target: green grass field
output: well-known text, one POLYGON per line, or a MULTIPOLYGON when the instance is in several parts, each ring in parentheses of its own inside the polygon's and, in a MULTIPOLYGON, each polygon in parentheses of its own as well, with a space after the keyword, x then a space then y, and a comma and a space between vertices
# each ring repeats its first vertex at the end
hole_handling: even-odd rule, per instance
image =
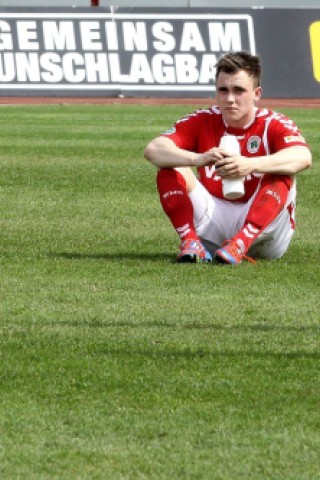
POLYGON ((0 338, 1 342, 0 415, 0 480, 18 479, 173 480, 320 480, 320 304, 319 300, 320 176, 320 110, 282 110, 298 123, 313 149, 314 168, 300 174, 297 219, 298 229, 287 254, 280 261, 260 261, 256 266, 245 262, 239 267, 215 265, 178 265, 174 261, 179 241, 160 208, 155 186, 155 169, 142 157, 145 143, 171 125, 175 119, 193 109, 189 106, 59 105, 0 107, 1 145, 0 338))

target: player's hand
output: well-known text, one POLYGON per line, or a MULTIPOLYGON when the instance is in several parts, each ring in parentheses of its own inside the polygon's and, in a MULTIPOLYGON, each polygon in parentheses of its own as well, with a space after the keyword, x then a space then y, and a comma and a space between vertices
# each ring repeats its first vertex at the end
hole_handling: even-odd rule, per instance
POLYGON ((197 167, 201 167, 209 165, 215 165, 217 161, 221 160, 224 158, 227 153, 224 149, 218 147, 214 147, 209 150, 199 155, 196 160, 195 165, 197 167))
POLYGON ((220 159, 215 162, 215 168, 216 172, 221 178, 230 179, 234 179, 247 176, 252 172, 252 160, 246 157, 237 155, 233 156, 224 157, 220 159))

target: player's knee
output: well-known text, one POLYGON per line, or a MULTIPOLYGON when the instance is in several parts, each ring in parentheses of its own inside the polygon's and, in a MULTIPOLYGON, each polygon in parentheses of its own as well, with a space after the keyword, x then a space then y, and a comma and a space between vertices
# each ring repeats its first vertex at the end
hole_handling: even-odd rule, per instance
POLYGON ((157 174, 157 186, 159 191, 160 191, 164 188, 166 189, 167 187, 174 188, 174 187, 186 189, 186 182, 183 176, 176 170, 172 168, 167 168, 163 169, 160 169, 157 174))

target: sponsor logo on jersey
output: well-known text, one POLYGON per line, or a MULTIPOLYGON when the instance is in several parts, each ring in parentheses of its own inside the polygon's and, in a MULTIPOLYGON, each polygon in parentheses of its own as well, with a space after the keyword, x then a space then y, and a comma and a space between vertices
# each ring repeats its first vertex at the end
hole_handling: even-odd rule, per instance
POLYGON ((300 135, 291 135, 284 137, 285 144, 286 143, 301 142, 306 143, 304 137, 300 135))
POLYGON ((258 136, 252 136, 248 139, 247 144, 247 148, 248 152, 253 154, 254 153, 258 152, 261 142, 261 138, 258 136))

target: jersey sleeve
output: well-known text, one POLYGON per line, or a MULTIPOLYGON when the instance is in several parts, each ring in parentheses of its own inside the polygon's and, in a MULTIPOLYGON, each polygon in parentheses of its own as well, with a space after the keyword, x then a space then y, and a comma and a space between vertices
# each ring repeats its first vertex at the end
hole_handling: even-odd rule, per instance
POLYGON ((305 146, 309 148, 305 140, 300 131, 295 123, 283 114, 276 114, 273 118, 268 129, 269 143, 272 147, 272 153, 276 152, 283 149, 288 148, 292 146, 305 146))
POLYGON ((198 136, 199 128, 200 130, 201 117, 198 112, 194 112, 183 117, 179 120, 168 130, 161 135, 171 139, 176 145, 178 147, 185 150, 193 151, 197 151, 198 136))

